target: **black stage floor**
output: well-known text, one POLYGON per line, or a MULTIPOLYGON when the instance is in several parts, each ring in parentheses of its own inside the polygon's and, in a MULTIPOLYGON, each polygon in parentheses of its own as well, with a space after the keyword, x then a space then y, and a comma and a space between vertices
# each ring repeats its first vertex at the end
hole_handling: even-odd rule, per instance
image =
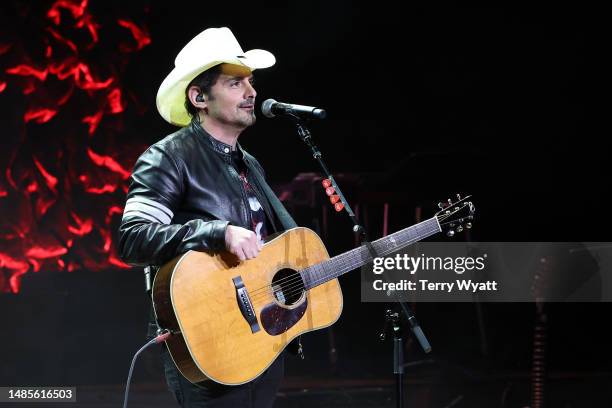
MULTIPOLYGON (((405 408, 522 408, 530 406, 529 379, 523 374, 504 373, 493 374, 486 380, 481 379, 477 382, 410 378, 404 382, 405 408)), ((394 378, 368 379, 351 379, 309 378, 287 377, 279 393, 274 408, 372 408, 376 407, 387 408, 395 407, 394 378)), ((587 374, 558 372, 550 374, 545 390, 546 407, 573 408, 600 408, 609 407, 612 400, 612 373, 587 374)), ((123 384, 95 386, 77 386, 77 403, 55 404, 31 404, 47 408, 55 407, 114 408, 121 407, 123 402, 123 384)), ((130 389, 129 408, 178 407, 171 394, 167 391, 163 382, 133 384, 130 389)), ((27 406, 23 404, 6 404, 1 407, 27 406)))

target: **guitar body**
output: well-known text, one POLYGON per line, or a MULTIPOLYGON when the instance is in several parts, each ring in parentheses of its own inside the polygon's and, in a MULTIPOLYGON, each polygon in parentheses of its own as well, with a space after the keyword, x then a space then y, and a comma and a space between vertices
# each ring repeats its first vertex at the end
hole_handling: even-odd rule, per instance
POLYGON ((222 384, 237 385, 253 380, 272 364, 292 339, 304 333, 332 325, 340 317, 343 303, 338 279, 334 279, 305 291, 299 270, 329 259, 327 251, 317 234, 306 228, 294 228, 266 243, 258 256, 254 259, 241 262, 229 253, 211 255, 205 252, 189 251, 163 266, 156 275, 152 294, 155 311, 159 325, 173 334, 165 341, 176 366, 187 379, 194 383, 210 379, 222 384))

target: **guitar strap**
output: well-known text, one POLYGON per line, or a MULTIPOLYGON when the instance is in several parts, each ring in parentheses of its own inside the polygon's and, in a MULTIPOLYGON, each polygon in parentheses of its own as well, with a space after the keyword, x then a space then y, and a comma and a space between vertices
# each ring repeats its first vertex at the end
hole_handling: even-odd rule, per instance
MULTIPOLYGON (((283 230, 286 230, 297 227, 296 223, 290 215, 276 195, 272 190, 265 180, 263 176, 256 166, 254 166, 245 156, 245 161, 249 171, 254 175, 258 188, 265 196, 268 202, 272 207, 273 212, 277 217, 281 225, 283 230)), ((270 221, 274 224, 274 219, 270 221)), ((265 206, 265 203, 261 204, 265 206)))

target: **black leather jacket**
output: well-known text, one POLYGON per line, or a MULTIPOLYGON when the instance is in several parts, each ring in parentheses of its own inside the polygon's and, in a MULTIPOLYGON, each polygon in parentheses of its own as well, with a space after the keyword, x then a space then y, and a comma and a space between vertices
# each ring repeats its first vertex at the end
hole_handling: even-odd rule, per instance
MULTIPOLYGON (((175 257, 190 250, 225 251, 225 231, 228 224, 250 229, 251 223, 251 214, 246 193, 237 171, 232 164, 231 147, 213 138, 196 121, 153 145, 140 156, 134 167, 123 216, 119 230, 119 255, 128 264, 160 266, 175 257)), ((297 226, 282 204, 265 181, 263 169, 256 159, 245 151, 237 143, 237 149, 247 167, 247 179, 254 189, 267 216, 268 232, 277 232, 297 226)), ((152 307, 146 336, 153 339, 158 329, 152 307)), ((303 356, 299 337, 289 344, 288 348, 291 353, 303 356)))
MULTIPOLYGON (((119 231, 119 255, 126 262, 133 265, 160 265, 189 250, 204 250, 221 251, 225 249, 225 230, 228 223, 250 229, 251 217, 246 194, 238 173, 232 164, 230 146, 213 138, 199 124, 194 122, 154 144, 139 157, 133 170, 125 208, 119 231)), ((237 149, 248 169, 247 178, 254 187, 259 200, 267 216, 269 233, 294 227, 295 223, 264 180, 263 169, 256 159, 245 151, 237 143, 237 149)))

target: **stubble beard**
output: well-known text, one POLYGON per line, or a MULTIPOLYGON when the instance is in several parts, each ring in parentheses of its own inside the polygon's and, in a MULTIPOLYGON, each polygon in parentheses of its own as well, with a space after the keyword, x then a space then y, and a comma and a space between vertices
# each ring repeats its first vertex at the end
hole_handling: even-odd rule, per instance
MULTIPOLYGON (((256 123, 256 118, 254 109, 251 111, 244 111, 239 120, 240 124, 244 126, 245 128, 251 126, 256 123)), ((242 110, 244 109, 240 108, 238 109, 242 110)))

